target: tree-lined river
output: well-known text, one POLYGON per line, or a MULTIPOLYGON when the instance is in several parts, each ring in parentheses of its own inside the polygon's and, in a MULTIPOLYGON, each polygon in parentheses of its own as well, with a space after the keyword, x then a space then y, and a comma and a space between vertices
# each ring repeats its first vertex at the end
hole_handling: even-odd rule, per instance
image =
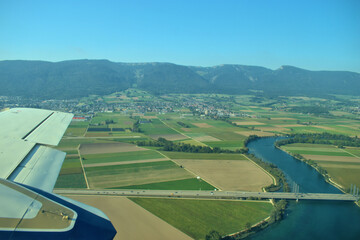
MULTIPOLYGON (((265 240, 278 239, 289 239, 293 240, 304 239, 355 239, 360 239, 360 208, 353 203, 345 202, 317 201, 290 201, 286 215, 283 220, 252 236, 248 239, 265 240)), ((285 174, 290 184, 294 182, 299 185, 300 192, 319 193, 341 193, 341 191, 326 182, 322 176, 314 169, 306 164, 297 160, 288 154, 274 147, 274 142, 280 138, 273 137, 271 138, 263 138, 253 141, 248 144, 249 152, 265 161, 270 162, 278 166, 285 174)))

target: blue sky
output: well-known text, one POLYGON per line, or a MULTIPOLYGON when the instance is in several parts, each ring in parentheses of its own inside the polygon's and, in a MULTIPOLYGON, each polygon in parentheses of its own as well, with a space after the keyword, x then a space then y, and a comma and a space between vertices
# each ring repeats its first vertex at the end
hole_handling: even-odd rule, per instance
POLYGON ((39 0, 0 0, 0 60, 12 60, 16 59, 58 61, 74 59, 107 59, 117 62, 170 62, 183 65, 212 66, 222 64, 236 64, 264 66, 274 70, 282 65, 291 65, 312 70, 344 70, 360 72, 360 0, 218 0, 162 0, 133 0, 129 1, 113 0, 63 0, 59 1, 39 0))

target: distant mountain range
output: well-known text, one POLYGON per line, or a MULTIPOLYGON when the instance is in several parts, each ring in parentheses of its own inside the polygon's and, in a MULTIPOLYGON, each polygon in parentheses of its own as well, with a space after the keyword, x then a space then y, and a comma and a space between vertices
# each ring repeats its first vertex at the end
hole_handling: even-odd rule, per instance
POLYGON ((118 63, 105 60, 75 60, 58 62, 34 61, 27 61, 18 60, 14 61, 0 61, 0 95, 7 96, 16 96, 35 97, 45 99, 55 98, 60 99, 76 98, 86 96, 91 94, 102 95, 124 90, 131 87, 142 89, 156 94, 173 93, 213 93, 244 94, 256 92, 268 95, 316 95, 337 94, 360 95, 360 74, 355 72, 337 71, 311 71, 289 66, 283 66, 276 70, 269 69, 262 67, 238 65, 222 65, 211 67, 201 67, 185 66, 168 63, 118 63))

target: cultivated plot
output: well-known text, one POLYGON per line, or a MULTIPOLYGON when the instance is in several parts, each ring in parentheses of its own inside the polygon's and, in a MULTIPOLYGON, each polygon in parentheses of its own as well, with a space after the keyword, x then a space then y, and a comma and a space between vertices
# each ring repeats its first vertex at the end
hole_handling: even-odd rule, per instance
POLYGON ((214 230, 220 233, 222 236, 243 230, 247 224, 253 225, 269 216, 273 208, 270 202, 252 202, 236 201, 214 200, 202 200, 180 199, 166 199, 144 198, 129 198, 133 201, 185 233, 195 239, 205 239, 205 235, 214 230))
POLYGON ((167 240, 171 239, 178 240, 189 240, 193 239, 177 229, 138 205, 124 197, 102 196, 79 196, 69 195, 68 197, 73 199, 95 207, 101 210, 110 218, 112 223, 117 231, 117 234, 114 239, 117 240, 136 240, 140 239, 155 240, 167 240))
POLYGON ((82 155, 90 154, 111 153, 123 152, 140 151, 145 151, 148 149, 142 148, 132 144, 119 142, 120 143, 89 143, 81 144, 79 149, 82 155))
POLYGON ((185 168, 199 176, 214 186, 224 190, 258 191, 261 191, 263 187, 267 186, 273 183, 272 178, 268 175, 261 169, 257 166, 251 162, 247 160, 204 160, 184 159, 174 160, 174 161, 185 168))
POLYGON ((136 185, 152 183, 156 182, 165 181, 178 180, 193 177, 195 176, 177 165, 171 161, 160 161, 156 162, 141 163, 120 165, 113 166, 91 167, 86 167, 86 172, 89 183, 91 188, 109 188, 132 185, 136 185))

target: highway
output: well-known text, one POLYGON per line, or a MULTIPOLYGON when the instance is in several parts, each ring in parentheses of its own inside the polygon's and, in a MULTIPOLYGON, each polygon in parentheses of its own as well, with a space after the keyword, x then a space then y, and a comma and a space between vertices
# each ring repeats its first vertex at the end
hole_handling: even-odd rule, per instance
POLYGON ((318 200, 341 201, 356 201, 359 199, 353 195, 347 194, 336 194, 314 193, 300 193, 266 192, 253 192, 231 191, 204 191, 182 190, 87 190, 82 190, 78 189, 74 190, 56 189, 53 193, 64 195, 101 195, 124 196, 158 197, 187 198, 221 199, 246 199, 250 198, 257 199, 276 199, 299 200, 318 200))

